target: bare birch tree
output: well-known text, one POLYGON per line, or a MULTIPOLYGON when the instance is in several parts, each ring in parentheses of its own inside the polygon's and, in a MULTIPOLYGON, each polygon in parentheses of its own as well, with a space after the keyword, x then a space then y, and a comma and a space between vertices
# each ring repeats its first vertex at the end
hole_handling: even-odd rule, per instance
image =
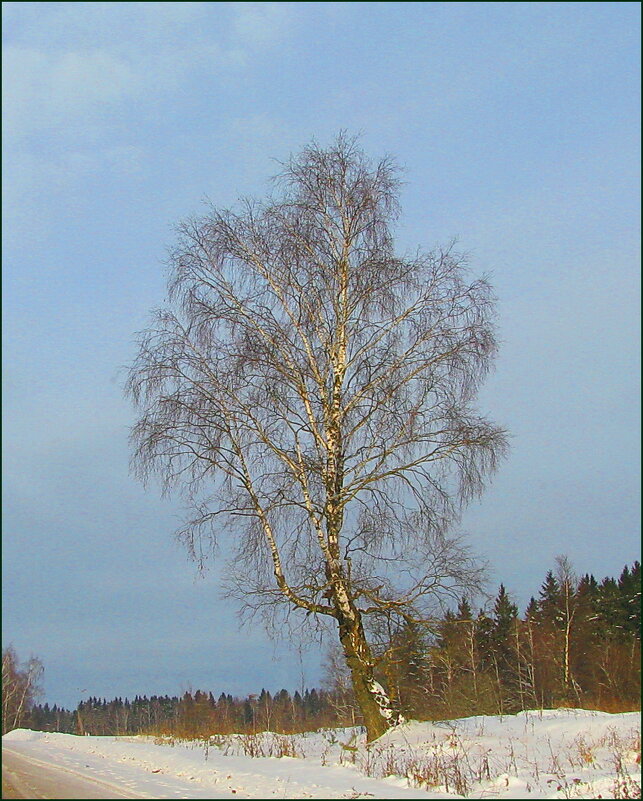
POLYGON ((222 532, 235 543, 233 584, 249 609, 283 607, 313 619, 328 619, 336 628, 370 740, 401 719, 374 677, 374 654, 367 635, 371 618, 418 618, 442 588, 458 598, 470 584, 476 568, 463 545, 445 534, 466 501, 479 494, 505 448, 505 432, 475 412, 472 403, 496 352, 493 293, 486 279, 470 280, 465 261, 450 248, 404 257, 394 253, 392 227, 398 215, 398 172, 389 158, 372 165, 354 140, 341 134, 327 150, 314 143, 284 165, 273 195, 264 202, 246 201, 236 210, 209 209, 203 217, 182 222, 170 260, 169 300, 140 338, 138 355, 130 370, 126 388, 141 412, 132 434, 135 470, 142 479, 158 473, 166 490, 181 487, 195 512, 178 535, 201 564, 222 532))
POLYGON ((40 684, 44 670, 42 663, 38 658, 32 656, 24 665, 20 665, 17 654, 11 645, 2 651, 2 733, 4 734, 22 725, 28 716, 35 699, 41 692, 40 684))
POLYGON ((565 555, 557 555, 556 560, 557 569, 556 574, 560 589, 559 616, 559 624, 562 635, 562 684, 566 700, 574 699, 580 705, 580 688, 575 678, 572 663, 572 642, 578 622, 577 616, 580 600, 578 593, 578 578, 573 569, 570 559, 565 555))

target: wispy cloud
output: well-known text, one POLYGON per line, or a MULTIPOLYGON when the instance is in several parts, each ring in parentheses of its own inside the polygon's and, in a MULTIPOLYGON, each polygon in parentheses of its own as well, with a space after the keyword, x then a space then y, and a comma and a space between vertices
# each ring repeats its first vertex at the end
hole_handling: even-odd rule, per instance
POLYGON ((10 142, 16 142, 39 133, 63 133, 68 135, 79 121, 90 122, 99 114, 121 102, 130 100, 143 89, 141 77, 132 66, 114 54, 104 50, 72 51, 54 53, 18 45, 6 47, 3 56, 3 80, 5 119, 5 130, 10 142))
MULTIPOLYGON (((159 146, 153 137, 166 121, 184 113, 193 114, 198 99, 205 110, 215 108, 267 53, 286 42, 294 24, 293 3, 6 3, 3 8, 3 89, 4 127, 3 150, 8 168, 4 190, 5 209, 11 218, 11 229, 21 236, 20 229, 28 225, 44 186, 50 199, 92 175, 126 176, 139 172, 159 146), (177 110, 185 104, 196 104, 186 112, 177 110)), ((39 217, 48 213, 45 208, 38 210, 39 217)))
POLYGON ((232 28, 233 37, 236 41, 238 46, 248 53, 254 48, 263 48, 279 42, 290 28, 293 20, 294 3, 269 2, 265 3, 252 3, 241 2, 231 4, 233 9, 232 28))
POLYGON ((29 138, 40 135, 69 138, 97 123, 104 125, 127 106, 131 115, 133 101, 149 105, 174 93, 195 89, 197 80, 212 81, 245 70, 259 54, 279 43, 288 32, 292 15, 290 4, 272 3, 233 3, 212 5, 205 3, 139 3, 37 4, 21 16, 10 2, 5 15, 5 41, 3 51, 3 81, 6 142, 8 146, 28 143, 29 138))

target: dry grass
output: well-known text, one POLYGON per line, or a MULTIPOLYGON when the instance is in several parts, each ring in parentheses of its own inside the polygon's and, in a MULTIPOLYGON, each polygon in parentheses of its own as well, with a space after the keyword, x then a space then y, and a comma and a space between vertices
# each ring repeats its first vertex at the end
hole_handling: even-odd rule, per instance
MULTIPOLYGON (((460 796, 483 793, 489 797, 505 795, 512 781, 523 782, 526 790, 536 795, 554 790, 563 798, 604 798, 633 799, 641 797, 641 785, 631 774, 638 774, 641 757, 641 732, 633 730, 624 736, 613 728, 599 738, 580 733, 562 749, 544 737, 536 740, 509 739, 499 748, 492 749, 482 744, 483 729, 463 739, 454 728, 433 734, 431 740, 418 745, 382 743, 365 744, 356 731, 327 730, 322 732, 324 744, 320 751, 319 736, 307 739, 306 735, 284 735, 267 732, 248 735, 215 735, 200 741, 191 741, 192 747, 204 747, 206 759, 210 748, 217 748, 225 755, 243 755, 251 757, 283 757, 316 759, 323 765, 351 765, 364 775, 375 778, 393 776, 405 778, 410 787, 454 793, 460 796), (610 787, 605 775, 614 777, 610 787)), ((158 738, 154 741, 172 745, 180 741, 174 738, 158 738)), ((533 727, 533 720, 525 724, 533 727)))

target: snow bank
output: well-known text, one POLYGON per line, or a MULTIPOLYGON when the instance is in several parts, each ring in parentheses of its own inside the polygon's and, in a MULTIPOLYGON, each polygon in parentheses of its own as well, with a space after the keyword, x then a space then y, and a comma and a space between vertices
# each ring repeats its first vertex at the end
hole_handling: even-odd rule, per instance
POLYGON ((182 742, 168 738, 132 737, 79 737, 19 730, 2 738, 10 748, 44 762, 51 762, 78 772, 90 770, 95 777, 105 782, 126 784, 133 792, 156 798, 376 798, 504 798, 509 799, 562 798, 640 798, 640 717, 639 713, 614 714, 564 709, 527 712, 509 716, 482 716, 431 723, 411 721, 392 730, 368 745, 363 732, 358 728, 325 730, 290 736, 272 734, 213 736, 207 741, 182 742))
POLYGON ((3 742, 25 742, 43 739, 46 735, 42 732, 29 730, 30 729, 15 729, 2 736, 3 742))

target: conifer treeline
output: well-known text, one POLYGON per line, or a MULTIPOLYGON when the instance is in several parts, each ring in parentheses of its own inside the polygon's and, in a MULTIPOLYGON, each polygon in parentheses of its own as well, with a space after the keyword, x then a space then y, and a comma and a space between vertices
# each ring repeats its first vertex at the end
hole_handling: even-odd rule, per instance
POLYGON ((117 698, 110 701, 93 697, 79 703, 77 710, 71 711, 46 705, 33 707, 30 727, 38 730, 97 735, 120 735, 145 733, 183 737, 206 737, 214 733, 250 733, 266 730, 287 733, 304 731, 320 727, 338 725, 336 713, 327 692, 313 689, 291 695, 285 688, 273 695, 264 689, 260 694, 241 699, 222 693, 216 700, 213 694, 200 691, 186 692, 181 696, 136 696, 133 701, 117 698))
POLYGON ((418 625, 408 624, 398 633, 382 669, 403 710, 411 717, 434 718, 515 712, 524 709, 570 706, 619 711, 640 707, 640 563, 624 568, 618 580, 606 578, 599 584, 590 574, 576 580, 566 558, 561 558, 556 572, 548 572, 537 599, 532 597, 523 618, 502 584, 491 612, 474 614, 464 598, 455 613, 448 612, 431 638, 418 625))
MULTIPOLYGON (((379 670, 397 704, 409 718, 436 719, 481 714, 511 713, 524 709, 570 706, 616 711, 640 708, 640 563, 624 568, 618 580, 609 577, 598 583, 591 574, 576 579, 567 560, 561 558, 557 570, 548 572, 537 598, 532 598, 523 617, 501 584, 492 611, 473 614, 469 601, 462 599, 456 612, 449 612, 432 630, 411 622, 395 633, 380 658, 379 670)), ((114 735, 148 733, 192 737, 231 732, 247 733, 265 730, 286 733, 361 722, 345 675, 331 660, 326 689, 291 693, 284 689, 271 696, 265 689, 242 700, 223 693, 217 697, 199 690, 178 696, 137 696, 134 700, 89 698, 72 711, 45 704, 33 706, 28 724, 33 729, 95 735, 114 735)))

